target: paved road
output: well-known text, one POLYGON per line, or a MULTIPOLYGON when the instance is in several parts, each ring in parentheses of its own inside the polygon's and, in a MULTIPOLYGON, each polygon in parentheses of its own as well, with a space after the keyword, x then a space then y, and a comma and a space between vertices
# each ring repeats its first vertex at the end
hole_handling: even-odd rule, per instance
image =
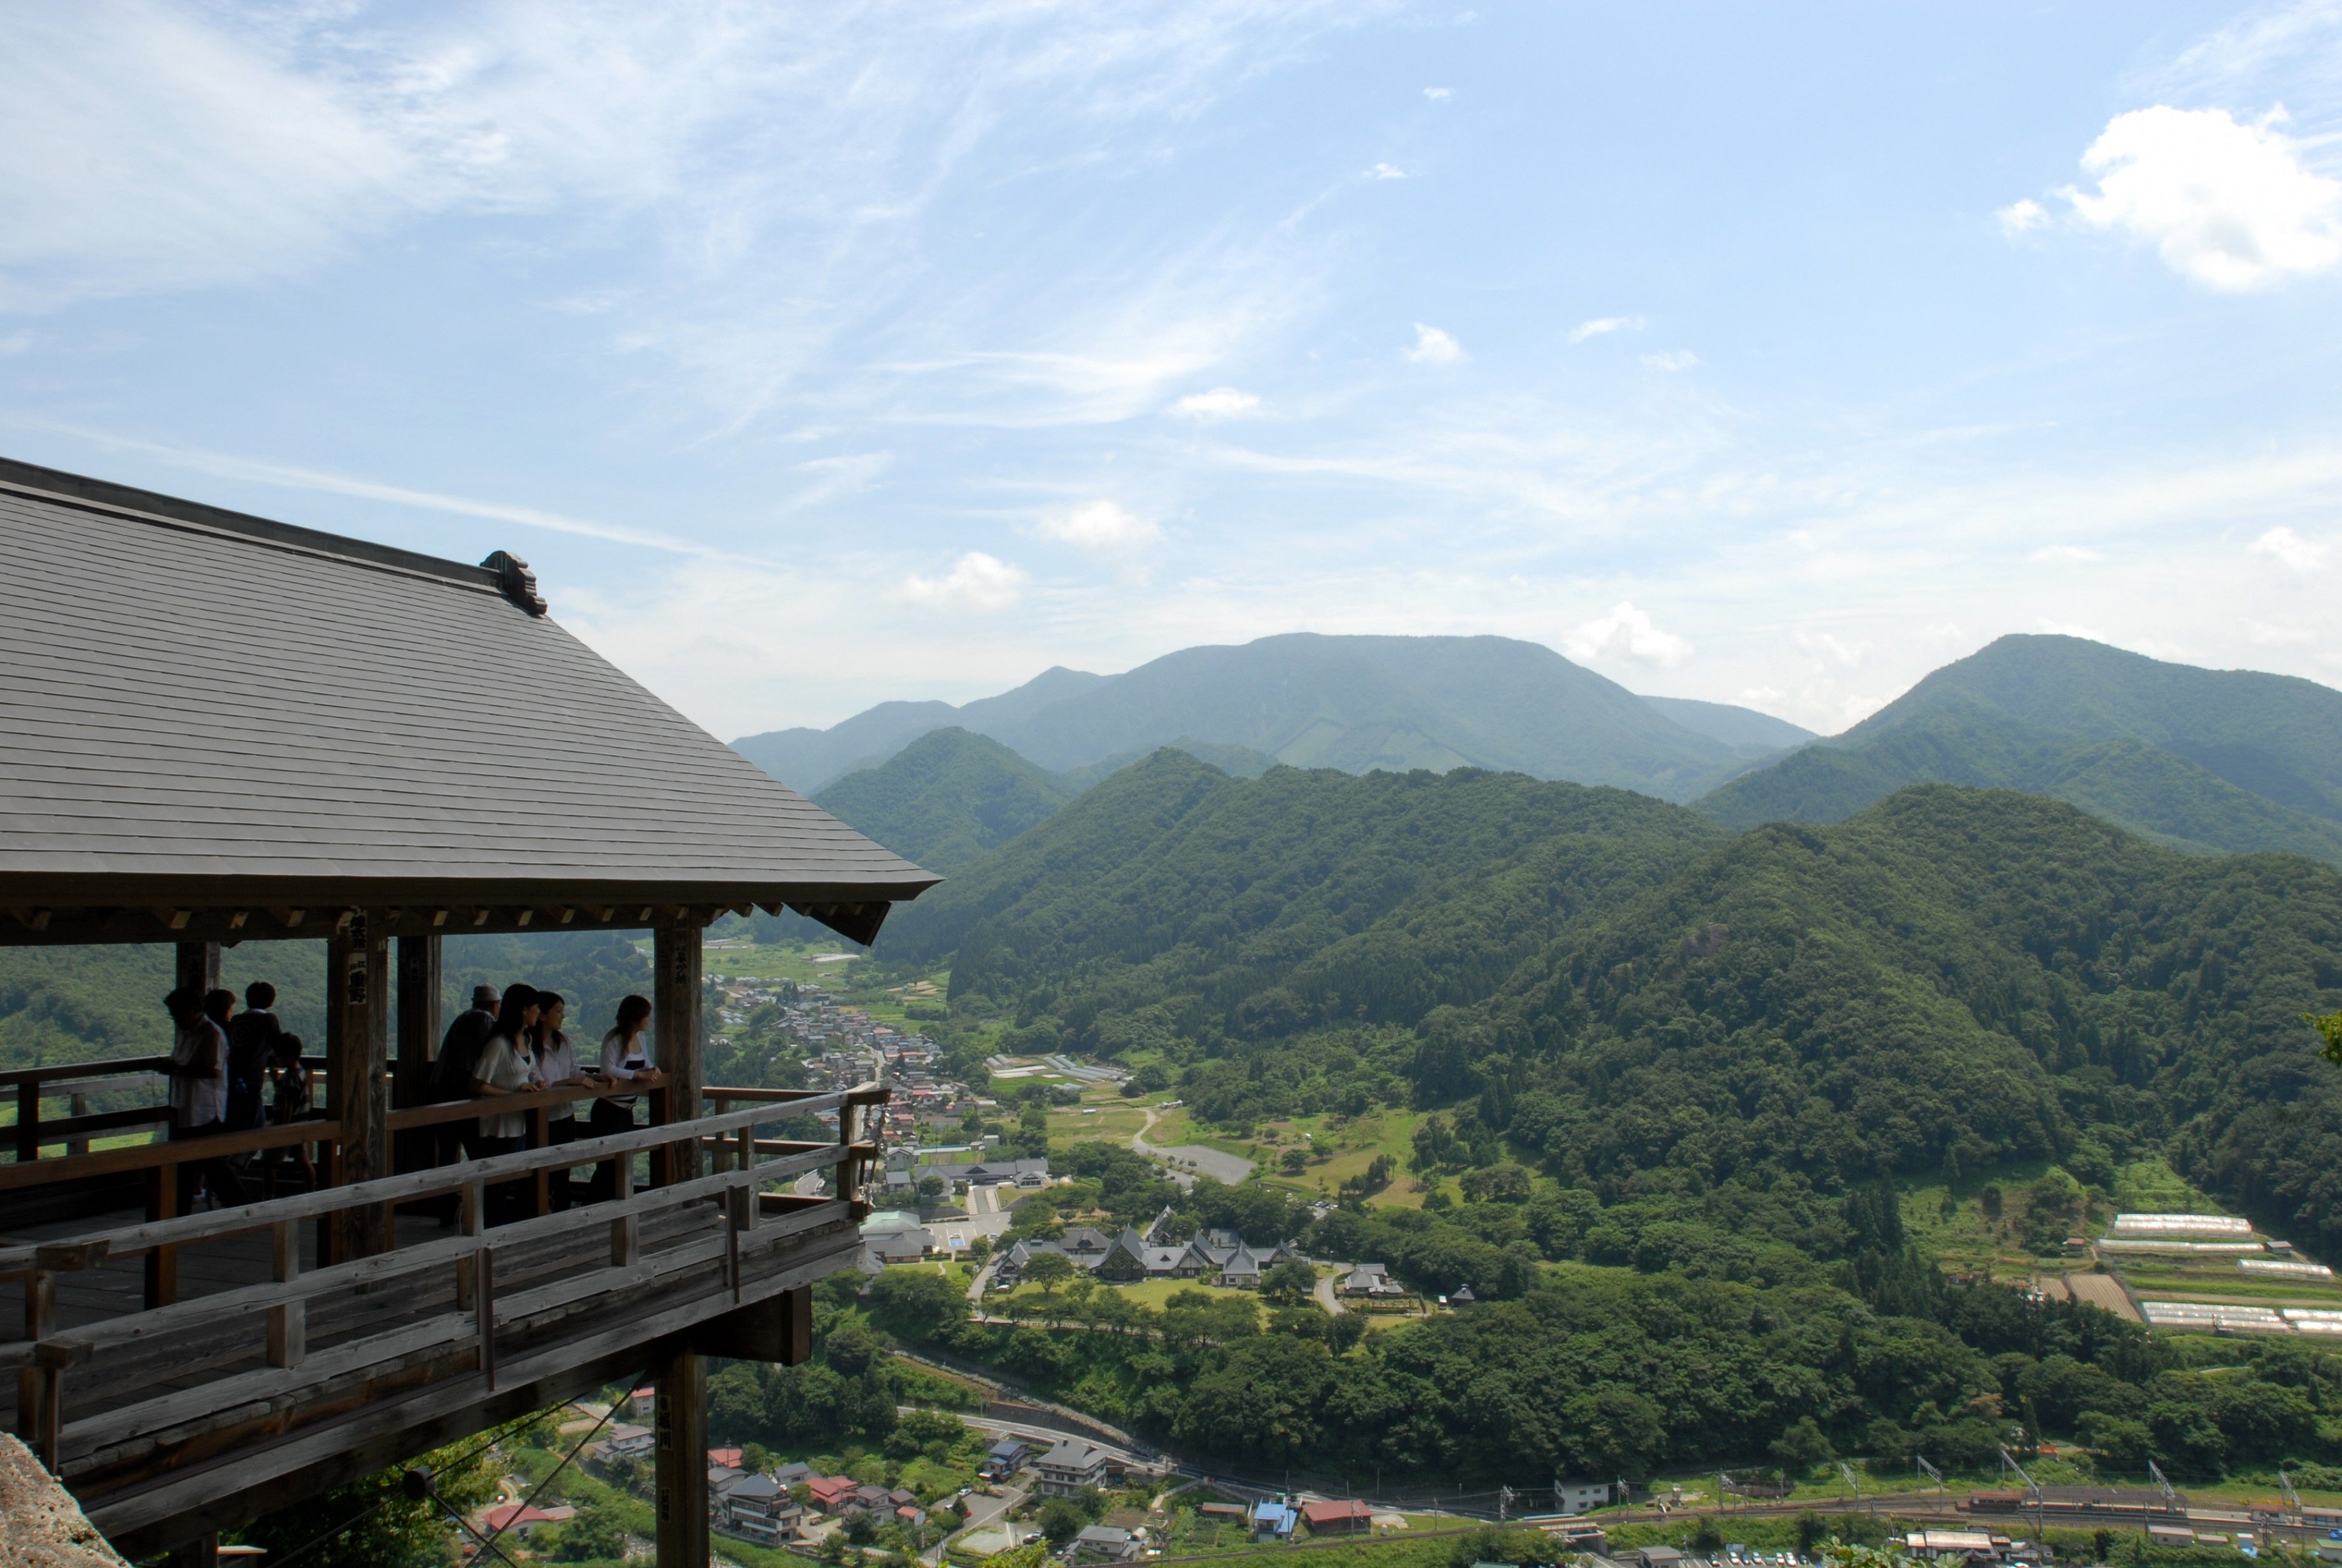
POLYGON ((1336 1285, 1350 1266, 1345 1263, 1331 1263, 1334 1273, 1317 1279, 1315 1288, 1315 1297, 1319 1305, 1330 1315, 1343 1315, 1346 1310, 1336 1293, 1336 1285))
MULTIPOLYGON (((1146 1135, 1160 1118, 1154 1108, 1148 1108, 1141 1129, 1132 1137, 1131 1147, 1142 1155, 1160 1160, 1182 1162, 1192 1168, 1194 1174, 1208 1176, 1231 1186, 1246 1180, 1256 1167, 1252 1161, 1202 1145, 1157 1146, 1147 1142, 1146 1135)), ((1175 1167, 1172 1176, 1184 1187, 1192 1187, 1193 1174, 1175 1167)))

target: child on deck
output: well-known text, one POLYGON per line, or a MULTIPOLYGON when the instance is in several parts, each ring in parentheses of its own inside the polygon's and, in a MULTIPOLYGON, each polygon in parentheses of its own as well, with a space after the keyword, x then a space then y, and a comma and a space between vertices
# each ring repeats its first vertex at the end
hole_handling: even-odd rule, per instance
MULTIPOLYGON (((295 1034, 282 1034, 272 1043, 268 1074, 274 1098, 267 1115, 271 1125, 283 1125, 313 1118, 311 1074, 302 1061, 303 1040, 295 1034)), ((291 1146, 310 1190, 316 1190, 317 1177, 307 1141, 291 1146)), ((276 1167, 285 1156, 283 1149, 267 1150, 264 1168, 265 1194, 273 1197, 276 1167)))

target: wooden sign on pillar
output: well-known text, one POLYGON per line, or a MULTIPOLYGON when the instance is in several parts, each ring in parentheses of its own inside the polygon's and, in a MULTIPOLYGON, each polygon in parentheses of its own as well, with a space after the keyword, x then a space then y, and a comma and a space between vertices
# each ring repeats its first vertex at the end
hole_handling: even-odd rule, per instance
POLYGON ((218 943, 188 942, 176 944, 176 988, 206 993, 218 988, 221 965, 221 948, 218 943))
MULTIPOLYGON (((338 1124, 335 1180, 340 1184, 360 1182, 392 1174, 387 1128, 390 1006, 392 977, 386 923, 378 911, 351 914, 328 938, 327 1057, 329 1114, 338 1124)), ((389 1215, 376 1208, 343 1212, 335 1243, 337 1260, 372 1254, 389 1248, 389 1215)))
MULTIPOLYGON (((663 1105, 665 1121, 694 1119, 702 1114, 702 925, 695 912, 686 910, 666 915, 655 928, 653 1015, 656 1066, 667 1075, 667 1087, 655 1094, 655 1104, 663 1105)), ((655 1167, 653 1179, 662 1184, 693 1179, 699 1174, 696 1144, 688 1142, 665 1146, 663 1172, 655 1167)))

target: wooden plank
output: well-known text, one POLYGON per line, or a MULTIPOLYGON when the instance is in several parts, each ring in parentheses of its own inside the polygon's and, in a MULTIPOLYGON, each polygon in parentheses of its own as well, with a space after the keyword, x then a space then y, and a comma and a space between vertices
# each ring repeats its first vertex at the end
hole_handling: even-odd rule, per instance
MULTIPOLYGON (((447 1350, 471 1383, 479 1372, 481 1333, 475 1314, 451 1313, 315 1354, 302 1369, 258 1369, 72 1423, 63 1432, 64 1474, 70 1483, 151 1450, 265 1418, 283 1423, 296 1414, 302 1400, 329 1406, 360 1373, 392 1363, 421 1364, 430 1352, 447 1350)), ((539 1332, 544 1325, 529 1322, 551 1314, 606 1323, 615 1313, 623 1322, 648 1325, 673 1319, 658 1334, 735 1310, 721 1283, 722 1243, 710 1239, 681 1249, 629 1282, 640 1290, 669 1290, 688 1272, 697 1270, 706 1282, 690 1293, 692 1298, 646 1316, 639 1299, 609 1300, 624 1294, 592 1279, 570 1282, 508 1298, 495 1315, 517 1338, 539 1332)), ((564 1353, 559 1343, 535 1350, 508 1371, 505 1383, 543 1375, 543 1363, 564 1353)), ((773 1279, 795 1280, 807 1263, 785 1262, 786 1267, 757 1281, 748 1295, 755 1302, 773 1293, 773 1279)), ((596 1338, 648 1338, 655 1334, 623 1326, 596 1338)), ((858 1234, 846 1231, 847 1248, 859 1247, 858 1234)), ((839 1249, 821 1248, 816 1255, 826 1258, 839 1249)))
MULTIPOLYGON (((263 1447, 186 1465, 135 1490, 121 1490, 86 1503, 94 1523, 122 1549, 142 1556, 197 1528, 234 1524, 265 1510, 380 1469, 406 1457, 644 1370, 641 1355, 664 1337, 689 1327, 686 1313, 664 1313, 563 1348, 559 1356, 534 1357, 515 1364, 502 1392, 487 1396, 475 1381, 384 1396, 333 1422, 263 1447)), ((859 1241, 848 1232, 838 1246, 793 1267, 770 1283, 772 1290, 796 1288, 849 1265, 859 1241)))
POLYGON ((163 1074, 171 1064, 170 1056, 144 1056, 22 1068, 0 1072, 0 1087, 14 1088, 25 1084, 41 1084, 96 1075, 163 1074))

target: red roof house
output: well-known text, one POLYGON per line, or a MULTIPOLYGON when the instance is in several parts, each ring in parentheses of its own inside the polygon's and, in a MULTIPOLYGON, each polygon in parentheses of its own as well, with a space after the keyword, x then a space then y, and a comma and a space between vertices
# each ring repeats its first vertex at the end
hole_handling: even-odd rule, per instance
POLYGON ((1304 1503, 1301 1513, 1312 1534, 1366 1533, 1371 1532, 1373 1509, 1366 1503, 1357 1500, 1331 1500, 1304 1503))

